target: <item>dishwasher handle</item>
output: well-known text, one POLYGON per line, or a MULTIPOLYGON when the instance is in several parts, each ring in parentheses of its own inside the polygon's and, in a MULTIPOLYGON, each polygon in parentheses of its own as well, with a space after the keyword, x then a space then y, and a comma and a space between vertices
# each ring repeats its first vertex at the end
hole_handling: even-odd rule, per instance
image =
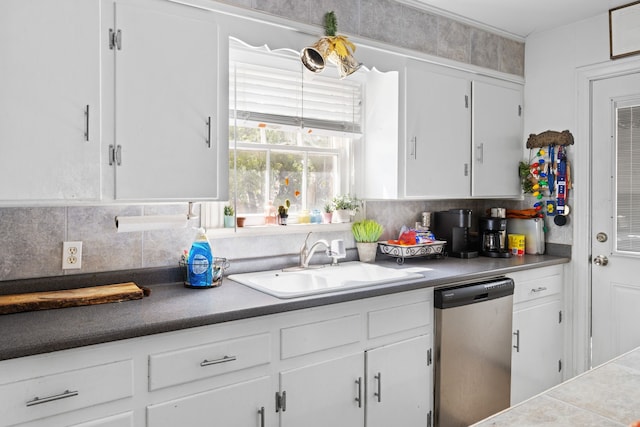
POLYGON ((435 308, 442 309, 452 308, 495 299, 513 295, 514 289, 514 280, 505 277, 486 281, 435 289, 434 294, 434 302, 435 308))

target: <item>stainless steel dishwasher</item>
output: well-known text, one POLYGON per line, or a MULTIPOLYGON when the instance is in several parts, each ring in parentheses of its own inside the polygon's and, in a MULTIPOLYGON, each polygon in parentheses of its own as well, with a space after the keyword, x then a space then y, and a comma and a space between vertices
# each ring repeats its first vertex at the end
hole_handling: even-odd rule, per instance
POLYGON ((512 318, 514 282, 506 277, 492 280, 436 289, 434 298, 435 308, 435 425, 441 427, 467 426, 510 406, 510 397, 512 334, 512 318))

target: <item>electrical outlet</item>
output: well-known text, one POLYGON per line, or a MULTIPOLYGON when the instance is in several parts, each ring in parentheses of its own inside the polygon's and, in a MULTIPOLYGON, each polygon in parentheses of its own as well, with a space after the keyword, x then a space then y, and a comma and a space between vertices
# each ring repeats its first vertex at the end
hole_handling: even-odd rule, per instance
POLYGON ((82 259, 82 241, 72 241, 70 242, 63 242, 62 265, 62 269, 81 269, 82 259))

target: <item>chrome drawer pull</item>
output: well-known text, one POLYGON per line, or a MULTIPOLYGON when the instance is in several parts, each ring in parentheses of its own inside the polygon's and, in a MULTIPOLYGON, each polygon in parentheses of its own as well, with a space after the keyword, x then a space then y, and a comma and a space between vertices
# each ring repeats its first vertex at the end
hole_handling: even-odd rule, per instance
POLYGON ((358 407, 361 408, 362 406, 362 377, 359 377, 355 382, 357 385, 357 396, 354 400, 358 403, 358 407))
POLYGON ((42 398, 36 397, 32 400, 27 402, 26 405, 28 407, 37 405, 54 401, 72 397, 78 396, 79 392, 77 391, 71 391, 67 390, 60 394, 42 398))
POLYGON ((374 392, 374 396, 376 396, 378 402, 381 402, 381 378, 381 374, 379 371, 378 374, 374 376, 374 380, 375 378, 377 381, 377 392, 374 392))
POLYGON ((200 364, 201 367, 223 363, 234 361, 238 358, 235 356, 224 356, 223 358, 212 360, 206 360, 208 359, 203 360, 200 364))
POLYGON ((532 288, 531 291, 532 293, 536 293, 546 291, 547 289, 547 287, 541 287, 543 286, 539 287, 535 289, 532 288))

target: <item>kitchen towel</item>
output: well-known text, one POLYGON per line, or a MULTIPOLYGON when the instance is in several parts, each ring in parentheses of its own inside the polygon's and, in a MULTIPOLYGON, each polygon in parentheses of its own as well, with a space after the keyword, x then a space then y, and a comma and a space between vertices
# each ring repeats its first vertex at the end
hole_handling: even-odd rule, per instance
POLYGON ((124 232, 145 231, 167 229, 187 228, 187 215, 156 215, 154 216, 116 216, 115 221, 118 234, 119 233, 124 232))

